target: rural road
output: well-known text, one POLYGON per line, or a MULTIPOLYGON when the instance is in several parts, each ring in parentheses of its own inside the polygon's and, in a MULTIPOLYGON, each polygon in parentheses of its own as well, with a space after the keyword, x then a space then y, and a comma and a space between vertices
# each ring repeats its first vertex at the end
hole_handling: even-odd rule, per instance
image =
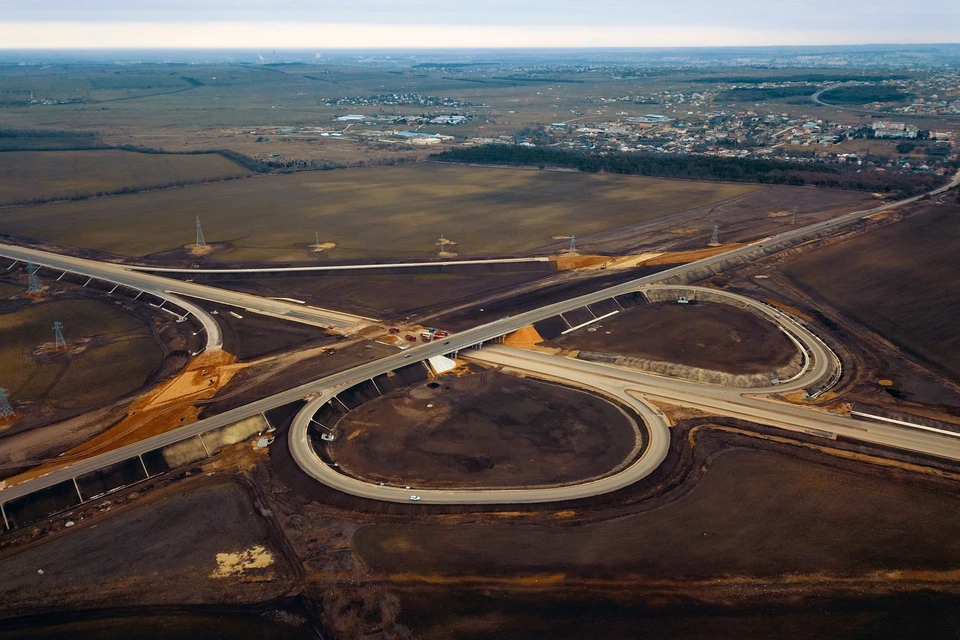
MULTIPOLYGON (((544 319, 698 269, 712 266, 736 257, 747 259, 768 251, 759 252, 765 242, 778 250, 812 233, 919 200, 923 196, 916 196, 870 209, 846 214, 836 218, 779 234, 772 243, 767 240, 568 300, 482 325, 450 336, 448 340, 426 343, 260 400, 202 421, 55 470, 45 475, 0 491, 0 501, 5 502, 149 451, 287 404, 311 394, 365 380, 408 364, 434 356, 447 354, 491 340, 544 319)), ((786 406, 744 397, 740 390, 714 388, 647 376, 640 382, 629 376, 630 389, 658 397, 681 398, 688 406, 704 406, 720 413, 776 426, 796 424, 801 420, 817 429, 840 433, 835 427, 841 427, 854 438, 960 460, 960 442, 947 436, 915 432, 909 428, 874 425, 797 407, 786 406)), ((0 255, 75 272, 155 292, 159 295, 182 293, 255 310, 264 305, 280 317, 300 321, 291 315, 294 311, 311 314, 315 323, 329 312, 167 279, 162 277, 130 271, 122 265, 105 264, 9 245, 0 245, 0 255)), ((812 369, 790 384, 798 388, 827 366, 823 351, 818 359, 814 350, 812 369)), ((584 383, 602 390, 610 385, 611 369, 606 367, 592 374, 601 378, 596 384, 584 383)), ((960 171, 948 184, 931 192, 936 195, 960 184, 960 171)), ((818 339, 808 344, 806 337, 803 342, 811 349, 824 349, 818 339)), ((365 320, 338 313, 341 322, 365 320)), ((515 366, 522 362, 519 354, 507 355, 515 366)), ((612 369, 620 379, 627 375, 623 369, 612 369)), ((299 437, 291 428, 291 444, 299 437)), ((576 362, 576 366, 601 366, 576 362)), ((565 367, 575 366, 564 360, 565 367)), ((788 385, 777 388, 784 392, 788 385)))

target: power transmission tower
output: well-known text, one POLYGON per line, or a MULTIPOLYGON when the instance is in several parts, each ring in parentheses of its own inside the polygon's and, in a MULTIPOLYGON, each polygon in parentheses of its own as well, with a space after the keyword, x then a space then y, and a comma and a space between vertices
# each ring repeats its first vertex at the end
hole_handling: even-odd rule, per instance
POLYGON ((569 253, 572 253, 570 254, 576 253, 576 236, 572 235, 570 239, 569 253))
POLYGON ((198 215, 196 218, 196 247, 205 247, 207 246, 202 232, 201 223, 198 215))
POLYGON ((53 326, 55 335, 55 351, 67 350, 67 345, 62 332, 63 325, 59 321, 55 321, 53 326))
POLYGON ((714 246, 720 246, 718 235, 719 225, 715 224, 713 228, 711 239, 709 245, 714 246))
POLYGON ((13 417, 15 413, 11 404, 8 398, 6 389, 0 388, 0 420, 7 420, 13 417))
POLYGON ((794 225, 796 224, 796 219, 798 211, 798 207, 796 205, 793 209, 792 216, 791 224, 794 225))
POLYGON ((40 267, 35 264, 28 264, 26 268, 28 275, 28 288, 27 293, 32 296, 36 296, 42 294, 43 288, 40 279, 37 273, 40 267))

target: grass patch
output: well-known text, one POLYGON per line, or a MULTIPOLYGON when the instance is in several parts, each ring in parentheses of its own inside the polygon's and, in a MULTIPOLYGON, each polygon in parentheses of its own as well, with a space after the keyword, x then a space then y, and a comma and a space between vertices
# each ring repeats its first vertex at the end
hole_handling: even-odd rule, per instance
POLYGON ((178 248, 194 239, 194 216, 202 217, 207 242, 229 241, 232 247, 215 255, 219 259, 231 261, 290 261, 316 258, 305 246, 314 242, 314 230, 319 231, 323 242, 337 242, 337 248, 321 255, 336 259, 387 259, 420 258, 436 254, 435 242, 441 234, 459 242, 459 255, 522 255, 551 243, 552 235, 586 234, 651 219, 745 193, 756 186, 665 180, 623 176, 452 166, 429 164, 423 165, 287 175, 122 196, 107 200, 48 204, 6 212, 2 218, 7 233, 137 257, 178 248))
POLYGON ((161 361, 164 354, 145 321, 104 303, 86 300, 65 300, 42 303, 0 316, 0 387, 7 388, 15 402, 47 400, 59 407, 73 409, 87 407, 116 398, 141 386, 151 372, 161 361), (64 334, 69 343, 85 347, 69 353, 37 355, 36 351, 41 344, 54 342, 53 324, 56 320, 62 322, 64 334))
POLYGON ((5 187, 0 194, 0 205, 4 205, 51 200, 79 198, 102 194, 178 185, 245 176, 250 172, 218 154, 186 155, 147 154, 118 150, 91 150, 87 151, 25 151, 0 154, 0 181, 5 187))

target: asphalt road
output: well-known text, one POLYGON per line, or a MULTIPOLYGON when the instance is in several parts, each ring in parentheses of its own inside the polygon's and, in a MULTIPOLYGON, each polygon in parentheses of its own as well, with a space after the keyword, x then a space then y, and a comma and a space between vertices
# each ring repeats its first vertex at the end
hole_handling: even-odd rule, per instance
MULTIPOLYGON (((452 335, 446 340, 422 344, 398 353, 257 401, 208 419, 57 469, 43 476, 0 491, 0 501, 4 502, 151 450, 289 403, 310 394, 362 381, 418 360, 451 353, 498 337, 543 319, 697 269, 711 266, 735 257, 748 257, 769 239, 733 251, 683 265, 596 292, 483 325, 452 335)), ((291 310, 305 311, 304 307, 188 283, 173 282, 163 277, 129 271, 125 266, 100 263, 8 245, 0 245, 0 255, 63 269, 163 294, 201 290, 201 297, 256 310, 257 306, 248 307, 244 301, 279 309, 278 316, 290 318, 291 310)), ((924 450, 943 457, 960 459, 960 452, 954 450, 955 441, 946 436, 914 433, 906 428, 886 427, 849 420, 837 426, 845 426, 853 438, 859 433, 885 438, 883 443, 916 451, 924 450)), ((735 408, 744 419, 795 424, 793 416, 800 408, 773 408, 772 404, 743 397, 738 390, 722 390, 728 395, 724 407, 730 416, 735 408)), ((921 195, 904 200, 857 212, 779 234, 775 239, 778 249, 808 234, 919 200, 921 195)), ((710 388, 699 384, 694 391, 688 387, 667 389, 667 398, 683 394, 688 406, 717 406, 718 400, 704 390, 710 388)), ((840 418, 818 413, 804 417, 810 424, 832 424, 840 418)), ((648 382, 649 396, 662 396, 666 378, 648 382)), ((929 193, 935 196, 960 183, 960 171, 950 183, 929 193)), ((813 369, 793 382, 794 386, 804 384, 817 373, 813 369)), ((813 367, 826 366, 823 354, 813 360, 813 367)), ((600 389, 606 387, 602 381, 589 385, 600 389)), ((291 444, 299 437, 291 428, 291 444)), ((520 355, 513 355, 515 365, 520 355)), ((315 310, 319 316, 327 311, 315 310)))
POLYGON ((539 488, 447 490, 411 488, 371 483, 338 472, 319 459, 309 441, 308 429, 311 418, 322 405, 336 395, 336 390, 328 390, 308 403, 297 416, 288 433, 291 455, 304 472, 325 485, 355 496, 384 501, 410 503, 412 494, 418 496, 423 504, 508 504, 553 502, 599 495, 629 486, 653 472, 668 454, 670 440, 669 427, 664 418, 656 409, 616 387, 595 380, 590 384, 581 385, 600 393, 614 397, 640 414, 646 426, 648 443, 638 458, 621 471, 601 478, 573 485, 539 488))
MULTIPOLYGON (((210 418, 57 469, 43 476, 3 489, 0 493, 1 503, 152 450, 287 404, 312 394, 341 388, 434 356, 449 354, 495 338, 553 315, 639 288, 620 285, 567 301, 494 322, 452 335, 444 340, 425 343, 337 374, 313 381, 210 418)), ((764 312, 777 313, 773 309, 747 298, 736 296, 742 303, 755 305, 764 312)), ((826 360, 825 355, 813 359, 815 369, 809 371, 805 378, 824 374, 817 362, 826 360)), ((295 434, 296 428, 291 428, 291 445, 300 446, 301 436, 295 434)), ((299 460, 307 460, 310 455, 319 462, 312 450, 299 453, 299 460)), ((797 336, 810 340, 799 330, 795 330, 797 336)), ((809 348, 814 350, 818 347, 811 341, 809 348)), ((604 389, 604 385, 598 383, 597 388, 604 389)), ((687 291, 695 287, 681 287, 687 291)))
POLYGON ((202 321, 207 332, 207 349, 216 349, 222 347, 222 337, 215 319, 198 306, 180 296, 186 296, 241 308, 249 311, 297 322, 323 327, 348 328, 372 322, 369 318, 237 292, 230 291, 195 283, 181 281, 133 270, 124 265, 96 261, 0 243, 0 256, 6 257, 113 282, 160 296, 186 309, 202 321))
MULTIPOLYGON (((729 416, 784 429, 808 433, 829 433, 861 441, 954 460, 960 460, 960 434, 952 435, 858 420, 816 408, 803 407, 779 401, 750 397, 764 390, 741 390, 664 378, 626 369, 499 346, 470 354, 470 359, 493 365, 501 365, 511 369, 571 380, 598 381, 606 386, 623 390, 642 398, 663 399, 674 404, 703 410, 713 415, 729 416)), ((798 388, 802 381, 767 390, 786 391, 798 388)))
POLYGON ((129 269, 156 273, 199 273, 232 274, 286 273, 334 271, 362 271, 400 268, 409 269, 428 268, 440 266, 455 266, 485 264, 509 264, 539 262, 550 262, 550 257, 529 257, 527 258, 513 258, 441 261, 398 263, 368 264, 308 266, 288 267, 221 268, 167 268, 144 266, 130 266, 129 269))
MULTIPOLYGON (((633 464, 607 477, 580 484, 545 488, 440 490, 375 484, 345 475, 327 465, 316 455, 309 438, 310 420, 323 404, 336 395, 337 389, 327 389, 301 409, 291 426, 288 436, 289 448, 294 459, 307 474, 326 485, 354 496, 392 502, 410 502, 413 494, 424 504, 445 504, 538 503, 570 500, 608 493, 633 484, 653 472, 663 460, 669 448, 669 426, 661 412, 644 402, 644 394, 670 399, 673 403, 688 404, 687 397, 699 398, 699 393, 707 397, 711 411, 716 414, 743 417, 745 411, 733 408, 744 399, 740 390, 683 381, 528 351, 491 345, 465 354, 465 358, 487 364, 496 365, 596 391, 614 397, 635 410, 643 417, 649 436, 649 447, 633 464)), ((787 392, 801 389, 829 375, 836 357, 820 339, 777 309, 737 294, 700 287, 647 285, 646 289, 664 289, 695 293, 705 292, 729 298, 731 302, 754 309, 786 332, 806 353, 803 370, 789 382, 766 389, 749 389, 752 394, 773 391, 787 392)), ((817 413, 799 408, 800 414, 808 423, 816 423, 817 413)), ((495 326, 498 333, 507 324, 514 325, 513 318, 495 326)), ((769 410, 769 403, 753 400, 759 409, 769 410)), ((540 314, 539 310, 515 317, 540 314)), ((610 298, 610 290, 599 292, 610 298)))

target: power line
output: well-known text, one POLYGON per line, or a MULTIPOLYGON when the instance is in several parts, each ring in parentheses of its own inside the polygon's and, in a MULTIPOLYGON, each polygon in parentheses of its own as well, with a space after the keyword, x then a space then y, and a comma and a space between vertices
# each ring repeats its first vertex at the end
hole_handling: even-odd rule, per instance
POLYGON ((711 239, 709 245, 716 246, 720 245, 718 235, 719 225, 715 224, 713 228, 711 239))
POLYGON ((27 265, 26 270, 28 274, 28 289, 27 291, 28 295, 36 296, 41 294, 43 290, 43 286, 37 273, 40 267, 37 265, 32 263, 27 265))
POLYGON ((67 345, 63 335, 62 330, 63 326, 61 322, 57 321, 53 325, 55 336, 55 351, 67 350, 67 345))
POLYGON ((200 216, 196 216, 196 247, 206 247, 207 245, 204 238, 199 217, 200 216))

